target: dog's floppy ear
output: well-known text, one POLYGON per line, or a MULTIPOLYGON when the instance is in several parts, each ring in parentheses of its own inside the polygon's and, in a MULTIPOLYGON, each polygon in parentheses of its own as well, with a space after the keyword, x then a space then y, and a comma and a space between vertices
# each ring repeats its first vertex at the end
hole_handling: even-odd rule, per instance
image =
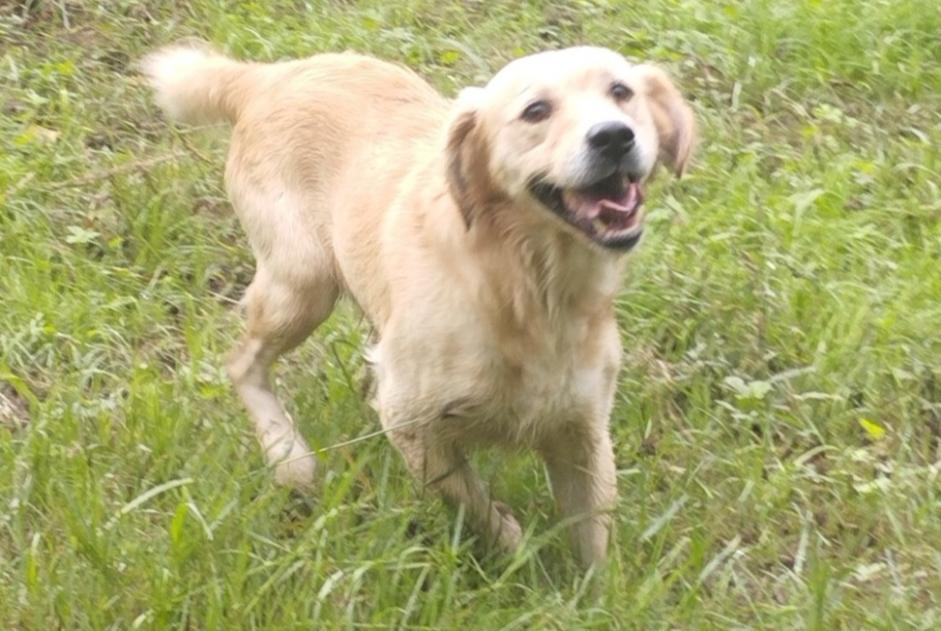
POLYGON ((489 202, 492 192, 492 186, 488 171, 488 148, 485 140, 480 132, 479 106, 482 94, 482 88, 465 88, 456 99, 451 118, 447 128, 447 163, 446 167, 448 184, 452 195, 463 217, 466 226, 469 230, 476 217, 489 202))
POLYGON ((660 160, 669 166, 678 178, 683 174, 696 140, 696 125, 692 109, 663 70, 655 66, 645 64, 637 67, 640 71, 644 80, 654 122, 659 136, 660 160))

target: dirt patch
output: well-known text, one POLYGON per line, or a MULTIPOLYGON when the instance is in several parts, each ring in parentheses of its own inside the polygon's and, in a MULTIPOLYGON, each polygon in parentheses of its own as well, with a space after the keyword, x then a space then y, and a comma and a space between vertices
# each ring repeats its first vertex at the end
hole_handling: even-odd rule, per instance
POLYGON ((28 407, 26 402, 23 398, 10 384, 0 381, 0 427, 6 428, 12 430, 19 430, 25 428, 29 422, 28 407))

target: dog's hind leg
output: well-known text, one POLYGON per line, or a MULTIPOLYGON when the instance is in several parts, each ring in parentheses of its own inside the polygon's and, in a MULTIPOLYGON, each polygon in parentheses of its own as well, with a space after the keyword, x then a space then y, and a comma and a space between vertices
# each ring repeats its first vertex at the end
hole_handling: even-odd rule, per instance
POLYGON ((331 312, 338 294, 337 285, 331 277, 305 281, 303 286, 276 278, 260 264, 255 276, 246 293, 247 330, 242 340, 229 356, 226 369, 254 423, 257 436, 269 464, 274 467, 276 480, 285 485, 304 487, 313 483, 316 461, 294 422, 283 409, 274 392, 269 379, 269 368, 277 357, 301 343, 331 312))

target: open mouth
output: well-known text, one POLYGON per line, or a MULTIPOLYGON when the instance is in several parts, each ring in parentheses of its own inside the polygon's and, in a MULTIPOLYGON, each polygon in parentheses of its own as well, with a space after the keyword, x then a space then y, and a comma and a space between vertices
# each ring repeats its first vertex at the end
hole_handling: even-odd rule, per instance
POLYGON ((562 189, 539 178, 530 185, 531 193, 542 203, 569 224, 583 233, 596 244, 612 250, 627 251, 637 244, 642 234, 642 223, 643 214, 640 208, 644 199, 641 184, 618 171, 587 187, 576 189, 562 189))

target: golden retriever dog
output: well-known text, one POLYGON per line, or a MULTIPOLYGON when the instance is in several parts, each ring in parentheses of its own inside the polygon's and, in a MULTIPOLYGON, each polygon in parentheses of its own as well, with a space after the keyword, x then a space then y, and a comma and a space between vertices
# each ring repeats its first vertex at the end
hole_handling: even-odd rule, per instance
POLYGON ((234 126, 225 174, 228 193, 253 248, 258 270, 244 297, 248 329, 226 364, 229 374, 254 423, 257 436, 279 482, 302 487, 313 484, 316 458, 273 392, 268 373, 274 359, 303 341, 331 312, 339 296, 349 296, 368 319, 375 342, 366 354, 374 369, 376 406, 385 432, 419 482, 462 509, 480 536, 510 551, 520 544, 522 529, 507 506, 493 500, 465 454, 477 447, 532 448, 544 459, 561 515, 571 521, 576 554, 587 566, 604 560, 616 495, 615 461, 608 427, 621 351, 613 308, 625 256, 642 238, 644 185, 659 161, 679 175, 687 163, 694 137, 693 112, 663 71, 652 66, 632 64, 610 49, 583 47, 541 53, 511 61, 485 87, 465 89, 455 101, 445 99, 409 69, 357 54, 324 54, 301 60, 269 64, 238 62, 207 50, 176 46, 153 53, 142 65, 160 104, 171 118, 190 123, 227 120, 234 126))

